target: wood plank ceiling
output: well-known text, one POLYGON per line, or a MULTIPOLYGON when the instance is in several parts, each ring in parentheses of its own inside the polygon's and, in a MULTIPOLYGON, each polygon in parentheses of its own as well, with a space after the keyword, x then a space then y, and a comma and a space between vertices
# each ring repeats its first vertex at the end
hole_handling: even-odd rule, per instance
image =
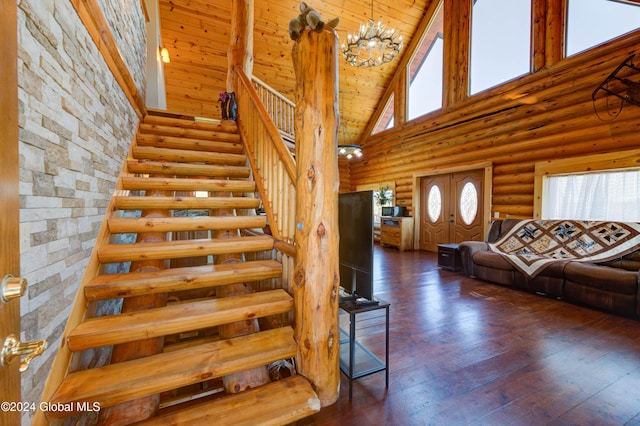
MULTIPOLYGON (((201 116, 219 118, 217 95, 225 89, 227 54, 230 30, 230 0, 159 0, 163 46, 169 50, 171 62, 165 65, 168 110, 201 116)), ((299 2, 295 0, 254 0, 255 14, 254 39, 254 75, 290 99, 294 100, 295 77, 291 57, 293 44, 288 34, 288 21, 298 15, 299 2)), ((380 67, 367 69, 353 67, 347 64, 339 52, 339 102, 341 117, 351 141, 359 141, 380 100, 385 88, 397 70, 399 58, 380 67)), ((403 37, 405 48, 400 55, 409 55, 407 48, 430 3, 436 0, 373 0, 374 19, 398 29, 403 37)), ((306 0, 310 5, 318 10, 325 21, 339 15, 341 21, 337 30, 340 45, 345 39, 348 32, 355 32, 361 23, 371 19, 371 0, 306 0)), ((340 143, 346 140, 342 126, 339 132, 340 143)))

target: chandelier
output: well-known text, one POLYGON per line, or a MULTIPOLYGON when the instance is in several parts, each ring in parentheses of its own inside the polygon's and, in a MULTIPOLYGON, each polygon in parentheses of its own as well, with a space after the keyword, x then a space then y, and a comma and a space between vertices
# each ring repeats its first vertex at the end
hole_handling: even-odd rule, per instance
POLYGON ((342 43, 342 52, 346 60, 350 65, 367 68, 378 66, 391 61, 396 57, 402 48, 403 44, 402 36, 398 36, 395 29, 387 28, 380 20, 376 23, 373 18, 373 0, 371 1, 371 18, 367 24, 361 24, 359 33, 355 34, 347 34, 346 43, 342 43))
POLYGON ((361 148, 359 145, 351 144, 342 144, 338 146, 338 155, 341 157, 345 157, 349 160, 356 156, 357 158, 361 158, 363 156, 361 148))

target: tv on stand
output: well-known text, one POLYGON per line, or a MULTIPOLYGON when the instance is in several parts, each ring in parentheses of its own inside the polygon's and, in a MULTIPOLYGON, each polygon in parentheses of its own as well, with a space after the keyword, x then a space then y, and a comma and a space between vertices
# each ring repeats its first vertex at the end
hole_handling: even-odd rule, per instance
POLYGON ((373 232, 373 191, 358 191, 358 192, 339 193, 339 231, 340 235, 339 250, 339 269, 341 286, 346 295, 340 298, 342 302, 350 301, 355 305, 362 306, 377 304, 373 296, 373 249, 374 245, 373 232))

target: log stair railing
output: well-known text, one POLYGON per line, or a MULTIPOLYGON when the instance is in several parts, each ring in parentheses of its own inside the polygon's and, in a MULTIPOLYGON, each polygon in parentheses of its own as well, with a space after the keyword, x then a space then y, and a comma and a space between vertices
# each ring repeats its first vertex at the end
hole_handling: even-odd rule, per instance
MULTIPOLYGON (((133 143, 90 259, 43 393, 43 401, 67 407, 83 407, 82 403, 100 403, 100 411, 128 407, 145 398, 154 397, 158 402, 152 416, 135 419, 143 424, 284 424, 293 422, 320 410, 320 401, 308 381, 296 374, 237 393, 220 392, 223 377, 296 357, 297 348, 293 330, 289 325, 222 339, 217 331, 220 326, 262 318, 269 324, 268 318, 293 311, 293 298, 281 287, 229 297, 216 297, 221 287, 282 278, 283 266, 276 260, 256 260, 217 264, 212 261, 216 256, 274 251, 274 238, 259 231, 267 225, 265 216, 252 215, 259 203, 240 136, 234 123, 221 125, 165 114, 145 116, 133 143), (79 361, 83 356, 113 347, 144 341, 148 339, 162 339, 164 349, 155 354, 91 368, 79 361), (164 305, 116 314, 94 316, 98 304, 114 300, 141 298, 154 294, 166 296, 164 305), (118 242, 114 236, 130 234, 164 236, 144 242, 118 242), (230 230, 231 238, 217 239, 212 237, 220 230, 230 230), (134 272, 122 272, 122 265, 143 265, 134 272), (160 268, 144 268, 145 262, 167 266, 160 268), (225 209, 226 215, 215 217, 217 209, 225 209), (248 236, 237 230, 251 230, 248 236), (147 210, 155 213, 145 217, 147 210)), ((79 415, 78 410, 37 412, 34 423, 59 422, 61 418, 79 415)))

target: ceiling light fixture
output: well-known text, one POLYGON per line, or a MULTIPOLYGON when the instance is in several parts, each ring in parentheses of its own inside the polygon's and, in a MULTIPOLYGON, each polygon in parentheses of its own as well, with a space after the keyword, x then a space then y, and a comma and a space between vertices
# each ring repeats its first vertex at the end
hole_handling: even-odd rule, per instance
POLYGON ((342 44, 342 52, 347 62, 353 66, 368 68, 378 66, 391 61, 396 57, 401 50, 403 45, 403 37, 398 35, 396 29, 388 28, 380 21, 376 23, 373 18, 373 0, 371 1, 371 18, 367 24, 361 24, 359 33, 355 34, 347 34, 347 42, 342 44))
POLYGON ((345 157, 349 160, 354 157, 361 158, 363 155, 360 145, 350 144, 342 144, 338 146, 338 156, 345 157))
POLYGON ((347 130, 345 122, 342 118, 344 114, 344 98, 341 99, 341 105, 340 126, 342 130, 343 136, 343 141, 348 143, 338 144, 338 157, 345 157, 350 161, 354 156, 360 159, 363 155, 361 147, 358 145, 351 143, 351 139, 350 135, 347 130))

